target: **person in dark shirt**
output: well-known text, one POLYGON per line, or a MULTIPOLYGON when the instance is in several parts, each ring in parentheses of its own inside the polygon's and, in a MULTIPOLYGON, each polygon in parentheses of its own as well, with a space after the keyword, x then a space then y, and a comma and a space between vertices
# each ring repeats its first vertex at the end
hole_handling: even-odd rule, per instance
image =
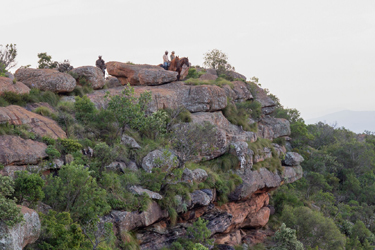
POLYGON ((99 56, 99 58, 96 62, 96 67, 100 68, 102 71, 104 76, 105 76, 105 72, 106 66, 104 60, 103 61, 102 56, 99 56))

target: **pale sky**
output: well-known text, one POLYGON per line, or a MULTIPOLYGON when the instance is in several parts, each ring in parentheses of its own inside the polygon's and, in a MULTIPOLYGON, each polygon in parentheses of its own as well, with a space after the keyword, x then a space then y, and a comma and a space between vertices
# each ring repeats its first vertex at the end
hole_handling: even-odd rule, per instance
POLYGON ((192 65, 202 65, 204 53, 214 48, 222 50, 228 55, 230 64, 247 77, 258 76, 263 87, 267 88, 280 99, 284 106, 298 109, 305 119, 313 118, 335 111, 346 109, 362 111, 375 109, 375 0, 284 0, 262 1, 256 0, 226 1, 214 0, 164 1, 150 0, 146 1, 94 0, 1 0, 0 30, 0 44, 16 43, 18 48, 17 67, 30 64, 37 67, 37 53, 46 52, 55 60, 62 61, 68 58, 73 66, 94 65, 98 55, 102 54, 105 61, 128 61, 145 64, 158 64, 162 62, 162 56, 165 50, 175 50, 177 55, 188 57, 192 65))

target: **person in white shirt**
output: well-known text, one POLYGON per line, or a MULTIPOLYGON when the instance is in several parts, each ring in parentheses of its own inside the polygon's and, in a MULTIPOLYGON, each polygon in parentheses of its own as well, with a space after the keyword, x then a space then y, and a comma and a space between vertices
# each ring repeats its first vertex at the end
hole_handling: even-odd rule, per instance
POLYGON ((168 51, 165 51, 165 54, 163 56, 163 65, 164 69, 165 69, 167 70, 169 66, 170 62, 168 58, 168 51))

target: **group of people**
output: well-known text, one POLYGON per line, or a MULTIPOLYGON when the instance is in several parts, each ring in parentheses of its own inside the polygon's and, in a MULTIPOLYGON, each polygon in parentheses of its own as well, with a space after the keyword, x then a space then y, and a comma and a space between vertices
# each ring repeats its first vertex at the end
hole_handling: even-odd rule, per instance
POLYGON ((163 56, 163 68, 167 70, 170 65, 170 63, 176 56, 175 57, 175 53, 173 50, 170 56, 170 61, 168 58, 168 51, 165 51, 165 54, 163 56))

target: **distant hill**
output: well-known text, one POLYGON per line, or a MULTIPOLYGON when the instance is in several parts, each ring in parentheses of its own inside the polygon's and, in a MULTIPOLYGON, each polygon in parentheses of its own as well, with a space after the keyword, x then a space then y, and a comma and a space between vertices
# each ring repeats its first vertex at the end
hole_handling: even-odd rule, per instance
POLYGON ((357 111, 343 110, 326 115, 316 118, 306 120, 306 124, 314 124, 320 121, 326 123, 330 125, 337 123, 337 127, 344 127, 356 133, 362 133, 366 130, 370 131, 375 132, 375 111, 357 111))

